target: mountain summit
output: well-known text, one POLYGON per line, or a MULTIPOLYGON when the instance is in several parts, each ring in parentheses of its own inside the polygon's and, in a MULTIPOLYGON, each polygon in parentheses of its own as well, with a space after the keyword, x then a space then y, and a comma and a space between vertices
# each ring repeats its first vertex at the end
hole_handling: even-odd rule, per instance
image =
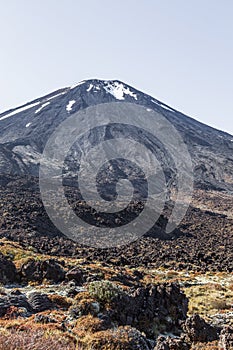
MULTIPOLYGON (((177 111, 171 107, 140 91, 118 80, 102 80, 93 79, 80 82, 73 86, 60 89, 17 108, 12 109, 0 114, 0 174, 38 175, 39 163, 46 142, 58 125, 74 113, 87 107, 104 103, 122 101, 138 104, 160 113, 178 130, 188 148, 193 162, 196 187, 201 188, 222 190, 232 194, 233 188, 233 136, 205 125, 177 111)), ((172 164, 165 164, 168 168, 172 164)))

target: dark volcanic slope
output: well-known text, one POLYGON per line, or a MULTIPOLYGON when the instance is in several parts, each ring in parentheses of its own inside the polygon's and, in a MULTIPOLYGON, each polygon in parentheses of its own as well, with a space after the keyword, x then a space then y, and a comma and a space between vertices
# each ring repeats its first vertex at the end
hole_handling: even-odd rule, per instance
MULTIPOLYGON (((194 164, 196 185, 232 192, 233 188, 233 137, 223 132, 214 129, 196 121, 190 118, 157 100, 123 83, 116 81, 88 80, 80 83, 73 87, 61 89, 55 92, 31 102, 22 107, 8 111, 0 115, 0 173, 21 174, 28 174, 37 175, 40 155, 48 138, 59 124, 71 115, 71 114, 87 107, 101 103, 112 102, 121 100, 145 106, 153 110, 160 112, 175 126, 182 136, 189 149, 194 164)), ((95 133, 94 138, 101 137, 95 133)), ((104 133, 103 139, 107 136, 104 133)))
MULTIPOLYGON (((0 115, 0 235, 20 242, 26 246, 30 245, 39 251, 54 254, 84 256, 88 259, 111 260, 118 264, 165 266, 172 266, 178 268, 210 269, 232 271, 233 233, 233 136, 209 127, 190 118, 147 95, 127 85, 117 81, 88 80, 80 83, 74 87, 62 89, 31 102, 19 108, 8 111, 0 115), (186 143, 193 161, 195 180, 195 189, 193 203, 172 240, 160 240, 163 227, 164 216, 149 237, 145 237, 125 247, 103 250, 82 247, 63 236, 52 224, 46 214, 41 201, 38 185, 38 172, 40 157, 48 138, 60 123, 78 110, 101 103, 114 102, 121 100, 141 105, 162 113, 178 130, 186 143)), ((167 157, 161 159, 167 169, 172 168, 173 165, 167 157)), ((107 138, 107 132, 101 134, 93 133, 92 138, 107 138)), ((86 214, 84 208, 77 208, 82 211, 86 214)))

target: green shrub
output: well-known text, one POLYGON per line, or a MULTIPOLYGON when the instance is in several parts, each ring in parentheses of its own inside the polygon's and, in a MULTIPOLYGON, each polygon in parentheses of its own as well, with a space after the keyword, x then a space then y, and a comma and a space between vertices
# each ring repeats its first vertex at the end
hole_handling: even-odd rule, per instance
POLYGON ((105 302, 109 303, 114 299, 123 294, 123 289, 109 281, 103 281, 95 281, 90 283, 89 286, 89 294, 100 302, 105 303, 105 302))

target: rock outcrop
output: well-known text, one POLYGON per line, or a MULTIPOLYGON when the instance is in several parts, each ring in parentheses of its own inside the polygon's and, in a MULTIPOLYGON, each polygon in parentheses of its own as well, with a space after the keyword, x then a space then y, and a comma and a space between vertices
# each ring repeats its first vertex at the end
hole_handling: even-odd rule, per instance
POLYGON ((202 318, 197 314, 195 314, 195 315, 187 319, 183 325, 184 337, 186 341, 191 343, 200 342, 211 342, 218 339, 219 335, 220 329, 217 328, 209 324, 202 318))
POLYGON ((1 253, 0 254, 0 283, 4 284, 16 282, 18 281, 18 276, 16 268, 14 264, 14 263, 1 253))
POLYGON ((41 283, 42 281, 46 279, 48 281, 53 283, 57 283, 63 281, 65 277, 65 272, 62 266, 57 262, 54 259, 50 259, 42 261, 37 261, 33 259, 30 259, 29 261, 22 265, 21 270, 20 268, 20 273, 22 280, 27 281, 33 281, 41 283))
POLYGON ((178 334, 181 332, 180 322, 186 320, 188 307, 188 300, 177 284, 159 284, 157 285, 152 285, 145 288, 138 288, 131 294, 125 294, 121 295, 113 302, 110 313, 111 315, 111 319, 117 321, 118 324, 123 325, 129 325, 135 327, 149 336, 153 338, 164 330, 178 334))

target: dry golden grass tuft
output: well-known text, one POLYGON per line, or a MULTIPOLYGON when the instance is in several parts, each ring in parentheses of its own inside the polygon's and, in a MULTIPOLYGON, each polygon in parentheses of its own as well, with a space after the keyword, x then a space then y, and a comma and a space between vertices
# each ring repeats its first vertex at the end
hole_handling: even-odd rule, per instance
POLYGON ((88 308, 89 305, 96 302, 96 299, 91 296, 88 291, 84 291, 86 292, 81 292, 79 293, 75 296, 73 305, 79 305, 79 307, 83 309, 88 308))
POLYGON ((66 297, 65 297, 57 294, 53 294, 49 296, 49 299, 55 304, 57 308, 65 310, 69 310, 68 309, 72 304, 72 300, 66 297))
POLYGON ((189 299, 189 313, 191 314, 198 313, 203 316, 212 315, 221 311, 230 310, 232 309, 233 301, 233 291, 227 285, 223 286, 218 283, 207 283, 204 285, 194 285, 185 289, 185 293, 189 299))
POLYGON ((96 317, 90 316, 92 315, 88 315, 86 316, 81 316, 76 322, 75 327, 71 330, 76 334, 77 334, 79 338, 85 338, 88 332, 90 334, 97 332, 105 330, 104 324, 103 321, 96 317))
POLYGON ((87 350, 91 349, 112 350, 130 350, 139 349, 143 350, 147 348, 145 341, 142 335, 136 330, 128 326, 123 327, 119 327, 115 330, 111 329, 100 331, 92 333, 87 332, 83 338, 79 337, 78 343, 82 346, 83 349, 87 350))

